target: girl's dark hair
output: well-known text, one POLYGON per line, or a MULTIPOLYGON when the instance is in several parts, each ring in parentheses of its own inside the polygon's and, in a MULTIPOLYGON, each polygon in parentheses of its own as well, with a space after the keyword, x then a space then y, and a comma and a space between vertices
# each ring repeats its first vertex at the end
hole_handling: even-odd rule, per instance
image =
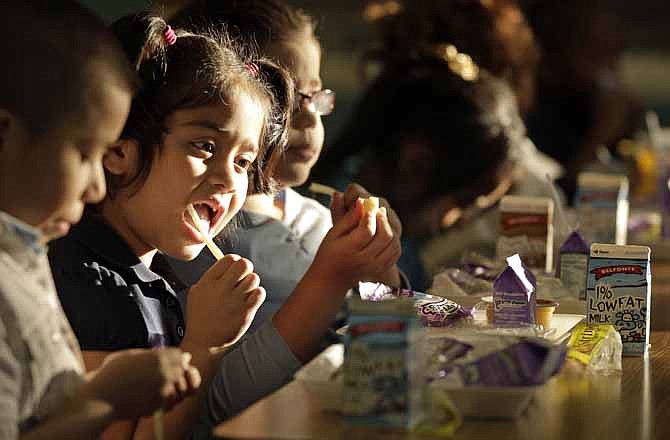
POLYGON ((100 81, 113 81, 131 93, 137 89, 138 80, 116 38, 98 17, 74 1, 66 0, 22 0, 0 2, 0 52, 4 60, 0 73, 0 108, 4 108, 17 115, 27 126, 33 136, 45 135, 53 128, 79 121, 91 94, 95 91, 100 81))
POLYGON ((240 40, 247 44, 258 47, 262 53, 267 53, 268 47, 275 43, 295 38, 295 34, 307 30, 314 34, 316 26, 315 20, 301 9, 294 8, 282 0, 195 0, 192 4, 179 11, 172 20, 184 28, 200 28, 205 26, 225 24, 232 37, 240 40))
POLYGON ((129 117, 121 135, 122 139, 134 139, 140 144, 140 164, 137 174, 131 179, 122 182, 114 176, 108 175, 108 191, 111 198, 121 188, 133 185, 141 186, 148 175, 157 149, 161 148, 166 118, 178 110, 228 102, 235 91, 240 89, 257 97, 266 107, 266 117, 262 133, 258 158, 249 170, 251 192, 270 192, 274 186, 272 173, 287 142, 290 112, 293 101, 293 84, 287 72, 275 63, 265 58, 258 58, 235 47, 223 30, 210 30, 194 33, 179 29, 174 29, 177 39, 173 45, 168 45, 165 36, 168 26, 165 20, 153 12, 143 11, 120 19, 112 25, 112 29, 119 37, 130 61, 135 67, 142 82, 142 88, 132 103, 129 117), (259 71, 256 75, 247 67, 251 62, 257 65, 259 71))
POLYGON ((417 48, 437 44, 454 44, 460 51, 469 54, 477 64, 496 76, 508 81, 519 98, 523 113, 532 105, 536 72, 540 56, 540 50, 533 33, 516 0, 401 0, 395 13, 378 17, 373 22, 378 28, 379 42, 367 55, 384 63, 393 63, 398 56, 402 58, 417 48))
POLYGON ((368 160, 376 161, 384 176, 378 183, 366 182, 369 190, 393 198, 388 192, 388 179, 395 178, 402 148, 406 142, 416 139, 433 151, 434 161, 425 194, 416 194, 417 198, 427 199, 448 193, 462 203, 467 203, 487 190, 482 182, 493 185, 496 175, 507 163, 509 151, 525 140, 525 129, 518 112, 515 98, 507 84, 480 68, 477 80, 469 81, 452 69, 444 59, 432 52, 415 52, 414 56, 387 66, 362 95, 348 124, 317 165, 315 179, 327 179, 356 157, 364 163, 368 160))

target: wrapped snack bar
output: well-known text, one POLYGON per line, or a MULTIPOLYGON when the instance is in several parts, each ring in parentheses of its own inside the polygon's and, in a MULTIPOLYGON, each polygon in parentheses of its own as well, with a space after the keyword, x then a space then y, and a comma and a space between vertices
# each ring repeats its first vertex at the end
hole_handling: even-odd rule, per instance
POLYGON ((416 313, 424 326, 429 327, 444 327, 449 326, 465 318, 472 317, 471 312, 455 302, 445 298, 411 290, 394 288, 378 283, 359 283, 359 291, 361 299, 368 301, 386 301, 401 298, 412 298, 416 313))
POLYGON ((517 326, 521 324, 536 324, 536 280, 533 274, 525 267, 518 254, 507 258, 508 266, 499 276, 494 283, 493 304, 493 324, 501 326, 517 326))
POLYGON ((568 360, 574 365, 591 372, 602 374, 608 374, 617 373, 621 371, 622 342, 619 334, 612 325, 590 325, 582 323, 574 328, 568 344, 569 349, 567 355, 568 360))

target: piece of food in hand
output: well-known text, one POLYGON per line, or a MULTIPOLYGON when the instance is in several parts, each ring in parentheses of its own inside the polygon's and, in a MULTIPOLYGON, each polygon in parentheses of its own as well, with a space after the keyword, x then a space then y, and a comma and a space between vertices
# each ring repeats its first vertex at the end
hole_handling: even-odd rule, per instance
POLYGON ((379 209, 379 199, 378 197, 374 197, 370 196, 372 197, 362 198, 360 199, 362 203, 363 209, 363 213, 364 215, 368 213, 376 213, 376 210, 379 209))

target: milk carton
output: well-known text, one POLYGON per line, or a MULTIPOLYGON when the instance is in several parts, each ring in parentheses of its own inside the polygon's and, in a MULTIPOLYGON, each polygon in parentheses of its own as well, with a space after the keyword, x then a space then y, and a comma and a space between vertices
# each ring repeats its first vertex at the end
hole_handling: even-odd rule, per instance
POLYGON ((350 309, 349 328, 345 340, 344 382, 342 412, 349 423, 382 426, 410 428, 418 423, 422 417, 424 405, 424 391, 426 387, 425 372, 425 359, 422 348, 424 335, 414 309, 414 301, 410 298, 399 298, 377 302, 367 301, 354 297, 349 304, 350 309))
POLYGON ((629 205, 628 204, 628 194, 629 188, 627 176, 619 175, 585 172, 578 175, 578 188, 575 203, 580 229, 586 240, 592 243, 613 243, 622 245, 626 244, 629 205))
POLYGON ((589 245, 578 231, 573 231, 561 247, 559 253, 559 259, 557 272, 557 276, 574 299, 585 300, 586 294, 586 276, 589 253, 589 245))
POLYGON ((532 268, 538 268, 547 272, 553 271, 553 216, 554 204, 552 199, 543 197, 504 196, 501 201, 499 208, 500 216, 499 235, 496 246, 497 259, 502 259, 514 254, 519 254, 526 265, 532 268))
POLYGON ((536 324, 536 280, 534 276, 524 265, 518 254, 507 258, 508 266, 497 278, 493 285, 493 324, 500 326, 515 326, 527 324, 536 324))
POLYGON ((586 302, 587 323, 592 324, 612 324, 621 335, 624 355, 637 356, 645 355, 648 349, 650 326, 650 291, 651 285, 650 262, 650 248, 645 246, 626 246, 606 244, 591 244, 587 281, 586 302))

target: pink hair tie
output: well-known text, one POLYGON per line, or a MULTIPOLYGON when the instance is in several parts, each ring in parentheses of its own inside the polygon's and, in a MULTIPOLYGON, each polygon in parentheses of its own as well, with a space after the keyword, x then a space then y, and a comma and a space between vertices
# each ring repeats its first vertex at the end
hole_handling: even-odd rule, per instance
POLYGON ((260 71, 260 70, 257 64, 252 62, 253 63, 248 63, 244 65, 246 69, 253 77, 257 77, 260 71))
POLYGON ((164 33, 164 38, 168 46, 171 46, 175 44, 177 39, 176 33, 174 31, 169 24, 168 26, 167 24, 167 28, 164 33))

